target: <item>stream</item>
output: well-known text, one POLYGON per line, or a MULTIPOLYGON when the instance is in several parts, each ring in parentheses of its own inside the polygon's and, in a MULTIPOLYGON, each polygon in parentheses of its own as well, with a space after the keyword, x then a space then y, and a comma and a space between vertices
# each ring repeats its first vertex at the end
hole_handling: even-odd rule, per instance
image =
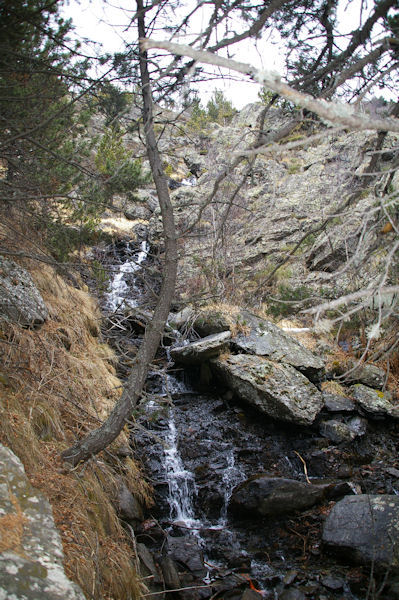
MULTIPOLYGON (((308 475, 313 483, 333 477, 348 478, 369 461, 384 442, 384 433, 378 423, 371 430, 369 440, 353 443, 353 455, 348 456, 330 447, 329 442, 315 429, 278 424, 266 419, 257 412, 236 402, 230 393, 217 382, 201 386, 200 370, 195 368, 178 369, 170 362, 168 348, 164 346, 157 367, 149 373, 145 394, 136 418, 137 426, 132 435, 134 451, 154 488, 155 505, 144 523, 136 527, 137 542, 149 552, 163 574, 159 580, 147 565, 154 582, 150 590, 157 593, 167 587, 179 586, 178 597, 191 600, 214 597, 249 600, 263 597, 276 600, 337 599, 361 600, 367 597, 368 568, 347 566, 321 551, 321 530, 330 500, 302 512, 271 518, 249 518, 231 509, 230 501, 234 489, 242 482, 261 473, 306 482, 308 475)), ((137 245, 129 244, 104 296, 104 311, 120 317, 125 326, 125 308, 140 306, 140 289, 135 283, 136 274, 149 259, 149 244, 144 241, 137 245)), ((137 331, 127 331, 130 346, 137 347, 137 331)), ((377 489, 381 481, 370 478, 369 485, 377 489)), ((386 438, 387 451, 394 452, 395 446, 386 438)), ((184 343, 177 334, 177 345, 184 343)), ((387 493, 392 493, 385 481, 387 493)))

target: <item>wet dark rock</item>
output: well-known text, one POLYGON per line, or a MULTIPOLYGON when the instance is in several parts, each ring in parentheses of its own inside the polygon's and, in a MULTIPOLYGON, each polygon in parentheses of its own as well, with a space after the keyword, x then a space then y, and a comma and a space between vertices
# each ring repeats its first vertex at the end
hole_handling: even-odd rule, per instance
POLYGON ((322 408, 322 395, 311 382, 291 365, 275 363, 262 357, 246 355, 232 355, 227 357, 211 360, 211 366, 226 385, 232 389, 238 398, 245 401, 254 406, 263 413, 273 419, 305 425, 311 425, 322 408))
POLYGON ((292 584, 296 579, 298 576, 298 571, 296 570, 289 570, 284 576, 283 581, 284 585, 288 586, 292 584))
POLYGON ((240 600, 262 600, 263 597, 262 594, 251 589, 246 589, 242 595, 240 600))
POLYGON ((350 398, 336 394, 327 393, 323 392, 324 407, 328 412, 335 413, 347 413, 354 412, 356 408, 355 403, 350 398))
POLYGON ((151 584, 155 584, 155 585, 163 583, 163 578, 159 568, 158 567, 155 562, 153 555, 144 543, 136 543, 137 554, 140 561, 141 573, 145 576, 151 576, 151 584))
POLYGON ((167 589, 177 589, 181 587, 181 582, 176 564, 172 558, 168 556, 163 556, 160 561, 160 564, 162 571, 164 581, 167 589))
POLYGON ((330 576, 326 576, 321 580, 321 584, 328 589, 335 591, 339 591, 339 590, 343 589, 344 583, 344 582, 341 578, 330 576))
POLYGON ((189 536, 175 537, 168 537, 167 548, 168 556, 176 562, 181 564, 198 577, 201 576, 205 576, 206 572, 204 565, 202 552, 199 546, 198 539, 190 535, 189 536))
POLYGON ((368 424, 366 419, 362 417, 358 416, 353 416, 347 423, 350 429, 355 433, 357 437, 360 437, 366 434, 368 424))
POLYGON ((390 417, 399 418, 399 408, 392 405, 389 394, 381 392, 361 384, 355 384, 350 388, 352 396, 355 400, 362 411, 371 419, 380 419, 390 417))
POLYGON ((350 442, 356 437, 356 433, 346 424, 340 421, 334 420, 330 420, 321 422, 320 427, 320 433, 324 436, 330 440, 335 443, 339 443, 350 442))
POLYGON ((325 486, 318 486, 283 478, 277 478, 261 475, 248 480, 238 486, 233 492, 230 504, 230 511, 236 515, 243 518, 250 518, 256 515, 263 517, 268 516, 276 516, 301 510, 311 507, 323 498, 325 491, 325 486))
POLYGON ((119 491, 119 508, 121 517, 126 520, 134 524, 140 522, 144 520, 144 515, 142 507, 139 502, 124 484, 119 491))
POLYGON ((382 569, 389 568, 397 572, 399 568, 399 556, 397 550, 397 545, 399 526, 399 497, 392 495, 365 495, 347 496, 335 505, 326 520, 323 532, 323 542, 327 548, 356 563, 373 563, 375 568, 382 569))
POLYGON ((48 310, 39 291, 35 285, 29 273, 15 262, 0 256, 0 316, 9 321, 24 327, 33 327, 41 325, 45 322, 48 317, 48 310))
POLYGON ((201 363, 217 356, 227 348, 227 344, 231 336, 230 331, 224 331, 224 332, 208 336, 199 340, 183 346, 171 349, 171 358, 178 363, 191 365, 201 363))
POLYGON ((300 590, 296 588, 291 588, 284 590, 279 594, 278 599, 281 600, 305 600, 306 598, 305 594, 300 590))
POLYGON ((249 328, 249 333, 245 334, 239 333, 234 340, 234 344, 240 351, 266 357, 274 361, 285 363, 294 367, 314 382, 319 382, 324 373, 324 364, 321 358, 315 355, 309 350, 300 344, 297 340, 290 336, 281 329, 269 321, 262 319, 251 313, 243 310, 240 314, 240 322, 244 328, 249 328))

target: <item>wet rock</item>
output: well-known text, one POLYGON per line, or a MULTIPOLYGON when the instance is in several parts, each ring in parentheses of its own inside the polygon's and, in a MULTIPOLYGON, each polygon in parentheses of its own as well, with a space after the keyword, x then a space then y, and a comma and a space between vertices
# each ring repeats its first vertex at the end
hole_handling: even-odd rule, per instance
POLYGON ((248 334, 238 334, 234 340, 235 346, 241 351, 259 356, 263 356, 275 361, 288 364, 296 368, 314 382, 318 382, 324 374, 324 364, 321 358, 315 355, 297 341, 271 322, 260 318, 247 311, 242 310, 240 314, 240 322, 244 328, 249 328, 248 334))
POLYGON ((314 505, 323 498, 325 491, 325 486, 320 486, 312 485, 294 480, 282 478, 276 478, 261 475, 250 479, 239 485, 233 492, 230 502, 230 510, 235 514, 245 518, 249 518, 255 515, 262 516, 276 516, 293 512, 307 508, 314 505))
POLYGON ((175 563, 169 556, 165 556, 160 560, 160 564, 165 584, 168 589, 177 589, 181 587, 181 583, 178 572, 177 567, 175 563))
POLYGON ((356 401, 361 410, 370 418, 375 419, 381 419, 389 416, 399 418, 399 408, 391 404, 389 395, 380 391, 377 391, 362 384, 356 384, 350 388, 352 396, 356 401))
POLYGON ((346 424, 342 422, 335 420, 331 420, 327 421, 323 421, 320 425, 320 433, 325 437, 335 443, 340 443, 349 442, 356 438, 356 433, 346 424))
POLYGON ((339 591, 339 590, 343 589, 344 583, 344 582, 341 578, 330 576, 326 576, 321 580, 321 584, 328 589, 335 591, 339 591))
POLYGON ((334 506, 325 523, 323 533, 323 541, 327 548, 356 563, 373 563, 376 568, 384 569, 389 568, 395 571, 399 570, 399 556, 397 550, 397 544, 399 528, 399 498, 394 495, 365 495, 347 496, 334 506))
POLYGON ((302 591, 296 588, 290 588, 281 592, 278 596, 279 600, 305 600, 306 596, 305 595, 302 591))
POLYGON ((127 487, 124 484, 119 491, 119 506, 120 514, 122 518, 135 524, 144 520, 144 515, 142 507, 138 501, 133 495, 127 487))
POLYGON ((163 579, 161 574, 155 562, 152 554, 145 544, 141 543, 136 543, 137 554, 140 560, 141 572, 146 576, 151 576, 151 584, 159 585, 163 583, 163 579))
POLYGON ((190 571, 197 576, 205 576, 206 572, 204 565, 202 552, 199 546, 198 540, 194 536, 175 537, 168 537, 167 550, 170 558, 186 567, 190 571))
POLYGON ((224 332, 208 336, 197 341, 171 350, 171 357, 175 362, 183 364, 196 364, 201 363, 217 356, 227 348, 227 343, 231 336, 230 331, 224 331, 224 332))
POLYGON ((350 429, 355 433, 357 437, 359 437, 363 436, 367 432, 367 428, 368 424, 366 419, 359 416, 354 416, 347 423, 350 429))
POLYGON ((350 398, 336 394, 327 393, 323 392, 324 407, 328 412, 335 413, 343 413, 354 412, 356 407, 354 402, 350 398))
POLYGON ((250 589, 246 589, 242 595, 240 600, 260 600, 263 598, 262 594, 254 590, 250 589))
POLYGON ((4 523, 0 532, 0 598, 18 600, 86 600, 79 586, 69 580, 65 574, 63 566, 63 550, 60 536, 54 522, 51 506, 40 492, 32 487, 27 478, 22 464, 11 450, 0 445, 0 515, 4 523))
POLYGON ((215 372, 239 398, 254 406, 264 414, 276 420, 308 425, 312 424, 322 407, 323 403, 321 394, 311 382, 292 366, 284 364, 279 364, 258 356, 244 355, 232 355, 227 357, 212 360, 211 365, 215 372))
POLYGON ((48 316, 48 310, 39 291, 35 285, 29 273, 24 269, 14 262, 5 258, 0 255, 0 316, 11 322, 19 325, 23 327, 34 327, 43 324, 46 320, 48 316))

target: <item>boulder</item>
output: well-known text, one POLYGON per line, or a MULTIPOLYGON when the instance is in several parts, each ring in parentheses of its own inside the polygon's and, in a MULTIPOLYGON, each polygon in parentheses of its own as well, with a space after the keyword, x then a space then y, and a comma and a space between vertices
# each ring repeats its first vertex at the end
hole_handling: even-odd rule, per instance
POLYGON ((352 396, 366 416, 372 419, 380 419, 390 417, 399 418, 399 408, 393 405, 390 400, 390 395, 368 387, 362 384, 355 384, 350 389, 352 396))
POLYGON ((356 408, 355 403, 350 398, 336 394, 329 393, 323 392, 324 407, 328 412, 333 413, 343 413, 354 412, 356 408))
POLYGON ((19 324, 23 327, 32 327, 40 325, 44 323, 48 316, 48 310, 39 291, 35 285, 29 273, 13 261, 4 258, 0 255, 0 316, 13 323, 19 324))
POLYGON ((208 336, 199 340, 183 346, 172 349, 170 353, 173 360, 178 363, 185 364, 199 364, 217 356, 227 348, 227 343, 231 336, 230 331, 224 331, 224 332, 208 336))
POLYGON ((241 399, 254 406, 264 414, 276 420, 305 425, 311 425, 323 406, 322 395, 316 387, 303 375, 292 366, 273 362, 262 357, 247 355, 231 355, 226 357, 222 357, 211 361, 211 367, 230 389, 241 399))
POLYGON ((68 579, 63 569, 63 552, 61 538, 55 525, 50 504, 39 491, 32 487, 26 476, 23 465, 11 450, 1 445, 0 447, 0 598, 18 600, 85 600, 85 596, 79 586, 68 579))
POLYGON ((399 555, 397 546, 399 527, 399 498, 394 495, 364 495, 346 496, 335 505, 326 520, 323 531, 323 542, 327 548, 356 563, 364 564, 373 563, 376 568, 399 570, 399 555))
POLYGON ((173 560, 185 566, 189 571, 197 576, 205 576, 206 572, 203 559, 203 555, 197 538, 191 535, 187 536, 177 537, 168 537, 167 550, 168 556, 173 560))
POLYGON ((242 352, 268 357, 269 359, 291 365, 301 372, 314 382, 318 382, 322 377, 324 373, 324 364, 321 358, 315 355, 296 340, 272 323, 266 320, 260 318, 247 311, 241 311, 240 315, 241 317, 240 322, 243 330, 247 329, 247 332, 238 334, 234 340, 235 346, 242 352))
POLYGON ((237 486, 233 492, 230 502, 229 510, 238 515, 245 518, 250 518, 255 515, 263 517, 271 516, 271 517, 294 512, 308 508, 312 506, 324 497, 324 486, 317 486, 294 480, 263 475, 259 475, 244 482, 237 486))
POLYGON ((142 507, 140 503, 125 485, 122 485, 119 491, 119 511, 122 518, 134 524, 140 522, 144 520, 144 515, 142 507))
POLYGON ((387 375, 385 371, 375 365, 371 364, 362 364, 355 368, 348 376, 347 381, 352 382, 361 383, 369 387, 378 389, 382 389, 386 381, 387 375))

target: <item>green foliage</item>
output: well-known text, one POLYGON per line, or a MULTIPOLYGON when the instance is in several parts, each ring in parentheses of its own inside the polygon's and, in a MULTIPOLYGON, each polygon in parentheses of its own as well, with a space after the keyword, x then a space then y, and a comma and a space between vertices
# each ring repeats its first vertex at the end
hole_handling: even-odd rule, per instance
POLYGON ((278 287, 278 293, 276 299, 268 299, 268 312, 274 317, 283 317, 295 314, 299 311, 298 304, 307 299, 311 294, 311 290, 307 287, 303 285, 295 288, 282 283, 278 287))
POLYGON ((122 193, 127 193, 134 194, 138 187, 147 183, 150 181, 150 175, 143 173, 141 160, 133 160, 129 152, 124 146, 122 133, 114 128, 108 128, 102 137, 99 145, 95 159, 96 168, 101 180, 101 188, 104 195, 104 199, 107 203, 112 202, 113 194, 122 193))
POLYGON ((221 125, 225 125, 229 123, 234 115, 236 114, 236 110, 228 99, 224 96, 223 92, 219 90, 215 90, 213 96, 208 102, 205 109, 197 96, 191 103, 191 117, 189 122, 189 126, 192 130, 200 132, 206 130, 211 123, 217 123, 221 125))
POLYGON ((288 111, 294 111, 296 108, 294 104, 280 97, 276 94, 263 86, 261 90, 258 93, 259 100, 263 103, 261 104, 269 105, 273 101, 272 105, 276 108, 281 108, 288 111))
POLYGON ((128 93, 121 90, 109 82, 106 82, 101 85, 97 95, 97 104, 99 111, 106 116, 106 127, 112 124, 115 126, 120 118, 126 110, 129 104, 130 96, 128 93))

